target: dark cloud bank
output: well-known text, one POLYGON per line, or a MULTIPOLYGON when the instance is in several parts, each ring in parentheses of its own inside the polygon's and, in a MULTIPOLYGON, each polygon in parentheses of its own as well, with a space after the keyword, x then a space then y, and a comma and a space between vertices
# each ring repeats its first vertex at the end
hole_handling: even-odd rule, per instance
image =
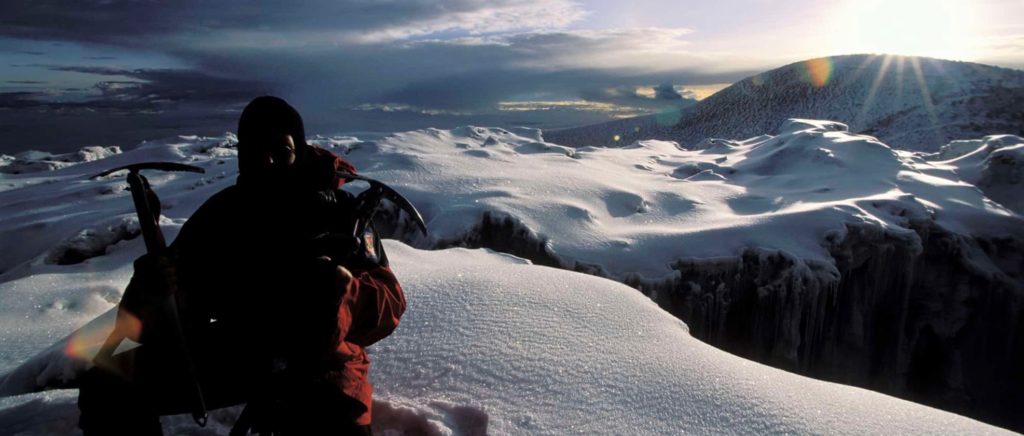
POLYGON ((19 40, 67 41, 116 47, 111 55, 61 60, 47 68, 112 77, 96 84, 88 98, 65 101, 48 92, 7 92, 0 95, 0 152, 10 152, 30 148, 59 150, 87 145, 132 145, 138 141, 178 133, 221 133, 234 128, 238 109, 257 94, 279 94, 294 102, 307 118, 311 132, 400 129, 465 124, 527 124, 557 127, 603 121, 600 114, 557 113, 539 114, 500 114, 493 109, 498 102, 524 96, 575 98, 640 107, 660 105, 680 100, 671 86, 658 88, 655 98, 611 91, 641 84, 708 84, 734 81, 752 72, 704 73, 692 68, 663 68, 664 59, 649 59, 652 65, 608 65, 589 67, 587 55, 629 51, 629 45, 657 36, 657 29, 605 33, 539 30, 572 21, 579 8, 563 0, 419 2, 316 1, 299 6, 266 2, 207 2, 65 1, 8 1, 0 20, 0 37, 19 40), (157 52, 180 59, 189 69, 121 69, 91 66, 88 61, 117 59, 116 50, 157 52), (366 103, 400 103, 439 112, 352 110, 366 103), (113 76, 131 78, 130 82, 114 80, 113 76))

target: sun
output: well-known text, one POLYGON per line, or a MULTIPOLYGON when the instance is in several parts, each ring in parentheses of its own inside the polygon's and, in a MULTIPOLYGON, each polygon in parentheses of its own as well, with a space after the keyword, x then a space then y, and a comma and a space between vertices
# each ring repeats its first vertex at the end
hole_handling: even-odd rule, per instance
POLYGON ((834 25, 828 30, 833 47, 832 52, 837 54, 868 53, 880 53, 913 56, 925 56, 958 60, 971 60, 974 56, 973 44, 976 30, 974 15, 970 2, 963 0, 848 0, 835 10, 834 25))

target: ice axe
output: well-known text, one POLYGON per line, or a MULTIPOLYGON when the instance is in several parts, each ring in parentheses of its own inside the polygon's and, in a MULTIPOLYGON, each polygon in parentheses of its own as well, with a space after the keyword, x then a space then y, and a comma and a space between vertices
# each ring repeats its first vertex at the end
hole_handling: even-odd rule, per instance
POLYGON ((205 173, 205 170, 199 167, 184 164, 169 162, 145 162, 116 167, 93 176, 90 178, 99 178, 123 170, 128 170, 127 181, 131 189, 133 200, 139 220, 141 230, 148 253, 155 255, 162 254, 166 248, 166 243, 163 235, 158 226, 159 209, 155 211, 149 200, 156 198, 146 178, 138 173, 142 170, 157 170, 171 172, 186 172, 205 173))
POLYGON ((382 199, 388 199, 411 217, 423 235, 427 236, 427 228, 422 216, 411 202, 391 187, 377 180, 343 171, 338 171, 337 176, 345 180, 358 180, 366 182, 371 186, 356 197, 355 216, 353 235, 367 252, 379 257, 379 263, 383 266, 388 266, 388 261, 372 223, 373 218, 382 199))
MULTIPOLYGON (((376 263, 382 266, 388 266, 387 258, 380 240, 377 236, 372 221, 382 199, 389 200, 410 216, 423 234, 427 234, 426 225, 421 215, 412 203, 394 189, 383 183, 374 179, 338 170, 337 175, 342 180, 359 180, 368 183, 370 187, 355 197, 352 209, 353 223, 351 236, 355 238, 358 245, 356 252, 365 253, 376 263)), ((272 427, 276 424, 273 417, 274 394, 252 398, 242 411, 230 432, 230 436, 246 436, 252 430, 261 434, 277 434, 272 427)))
MULTIPOLYGON (((176 172, 186 172, 205 173, 202 168, 184 164, 169 162, 146 162, 122 166, 107 170, 91 178, 96 178, 105 176, 121 170, 128 170, 127 181, 130 187, 142 234, 148 254, 155 257, 165 255, 167 250, 167 245, 158 223, 160 213, 158 199, 145 177, 139 173, 143 170, 154 170, 176 172)), ((174 281, 165 280, 166 286, 166 295, 161 295, 158 309, 169 322, 171 327, 173 340, 177 345, 184 364, 191 397, 190 411, 195 422, 201 426, 206 426, 208 413, 200 384, 187 346, 175 297, 174 281)), ((124 338, 116 328, 96 359, 111 359, 115 350, 124 338)))

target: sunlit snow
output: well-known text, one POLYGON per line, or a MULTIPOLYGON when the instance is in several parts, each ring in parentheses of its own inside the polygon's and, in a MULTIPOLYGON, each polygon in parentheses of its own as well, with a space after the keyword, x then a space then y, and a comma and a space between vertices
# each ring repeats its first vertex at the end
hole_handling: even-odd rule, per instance
MULTIPOLYGON (((897 151, 870 137, 850 134, 842 123, 789 119, 776 136, 706 141, 693 151, 667 141, 645 141, 618 148, 571 148, 545 142, 538 130, 465 127, 449 130, 430 129, 375 137, 321 137, 313 141, 351 159, 362 173, 389 183, 410 198, 424 213, 432 238, 410 241, 423 248, 458 239, 479 223, 484 213, 516 220, 560 260, 594 265, 613 276, 633 273, 653 280, 673 274, 668 265, 675 259, 732 256, 750 246, 778 250, 819 265, 829 275, 828 241, 842 236, 847 224, 858 223, 913 237, 907 221, 925 217, 954 232, 995 235, 1021 226, 1020 214, 984 195, 951 159, 967 156, 971 150, 941 157, 897 151)), ((466 434, 484 428, 495 434, 776 432, 799 433, 986 433, 998 430, 972 420, 864 390, 804 378, 735 357, 691 338, 685 325, 633 289, 610 280, 533 265, 521 259, 482 250, 424 251, 393 241, 386 246, 411 303, 397 333, 373 348, 377 430, 421 430, 429 434, 466 434)), ((0 371, 16 371, 0 381, 0 393, 20 392, 55 378, 73 376, 81 364, 63 357, 62 338, 115 305, 131 274, 131 261, 144 251, 123 176, 89 179, 104 169, 133 162, 167 160, 202 166, 207 174, 149 174, 163 201, 163 228, 169 240, 204 199, 235 181, 235 136, 218 138, 180 137, 152 142, 130 151, 108 150, 65 164, 46 164, 47 156, 25 154, 0 160, 0 337, 0 371)), ((57 391, 1 400, 0 432, 61 433, 74 428, 74 391, 57 391)), ((214 428, 225 432, 238 409, 213 414, 214 428)), ((168 418, 164 424, 174 432, 187 432, 188 418, 168 418)))

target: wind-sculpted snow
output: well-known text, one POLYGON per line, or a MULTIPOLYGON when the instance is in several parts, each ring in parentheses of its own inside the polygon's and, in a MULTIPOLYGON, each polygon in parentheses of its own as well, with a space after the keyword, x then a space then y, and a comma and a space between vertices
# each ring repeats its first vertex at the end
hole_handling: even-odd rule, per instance
MULTIPOLYGON (((605 279, 533 265, 523 259, 482 250, 421 251, 390 240, 386 246, 407 295, 409 308, 396 333, 370 349, 376 393, 374 431, 379 434, 471 435, 484 434, 568 434, 787 433, 880 434, 933 433, 998 434, 1004 431, 966 418, 861 389, 813 380, 742 359, 693 339, 683 323, 631 288, 605 279)), ((73 393, 55 392, 5 401, 7 410, 0 410, 0 432, 26 434, 61 434, 73 429, 76 412, 73 393)), ((212 412, 209 434, 225 434, 239 412, 237 407, 212 412)), ((163 419, 167 434, 199 434, 186 415, 163 419)))
POLYGON ((547 140, 573 146, 621 146, 639 140, 657 139, 677 141, 688 149, 706 138, 742 138, 774 132, 788 117, 830 119, 848 124, 852 131, 876 136, 889 145, 901 149, 934 151, 941 145, 955 139, 969 139, 999 133, 1024 134, 1024 72, 980 64, 915 57, 863 55, 850 55, 815 59, 794 63, 741 80, 671 117, 655 115, 612 121, 589 126, 545 132, 547 140))
POLYGON ((87 162, 112 156, 121 153, 120 147, 114 146, 104 147, 92 146, 83 148, 76 153, 54 154, 45 152, 33 151, 22 152, 14 156, 0 155, 0 173, 20 174, 41 171, 50 171, 84 162, 87 162))
MULTIPOLYGON (((854 134, 838 122, 792 119, 775 128, 780 133, 741 140, 705 140, 693 151, 665 141, 642 141, 618 148, 570 148, 544 141, 539 130, 466 127, 449 130, 430 129, 383 136, 316 138, 318 143, 353 161, 362 173, 391 184, 419 207, 430 229, 430 238, 417 237, 407 221, 388 229, 419 248, 462 246, 493 248, 533 259, 536 263, 583 271, 628 283, 689 324, 695 337, 731 351, 788 369, 931 402, 1012 425, 1024 390, 1014 372, 1023 365, 1024 228, 1021 216, 990 198, 959 173, 962 167, 924 155, 895 150, 871 137, 854 134)), ((132 204, 121 174, 93 181, 88 177, 110 167, 141 161, 169 160, 202 166, 207 174, 149 174, 161 197, 168 240, 207 197, 233 183, 236 174, 235 137, 185 137, 149 143, 135 150, 50 171, 0 175, 0 246, 18 248, 0 251, 0 320, 4 330, 0 370, 12 368, 114 304, 130 272, 130 260, 142 253, 141 240, 132 238, 132 204)), ((435 403, 394 403, 395 414, 451 421, 448 409, 464 411, 471 423, 482 418, 462 408, 478 406, 438 395, 435 403)), ((35 361, 35 367, 55 375, 75 370, 49 361, 35 361)), ((990 179, 1013 180, 1014 171, 998 170, 990 179)), ((568 275, 551 285, 594 279, 568 275)), ((614 307, 608 317, 630 308, 614 307)), ((491 414, 491 429, 502 421, 491 414)))
POLYGON ((1019 214, 1024 213, 1024 152, 1024 138, 1012 135, 994 135, 978 140, 968 140, 954 141, 944 146, 935 154, 929 157, 936 165, 952 167, 962 179, 978 186, 988 197, 1013 210, 1019 214))
POLYGON ((536 140, 535 131, 516 132, 469 127, 451 131, 427 130, 396 134, 380 141, 344 143, 337 148, 366 173, 395 185, 422 209, 433 240, 416 242, 423 246, 460 237, 485 215, 512 217, 533 237, 546 242, 550 253, 568 262, 599 264, 610 276, 636 275, 653 281, 673 276, 672 262, 681 258, 712 258, 736 256, 747 248, 779 249, 797 258, 816 262, 836 273, 829 241, 840 241, 850 225, 865 225, 896 234, 912 235, 911 220, 928 220, 958 234, 982 236, 1020 235, 1021 217, 985 197, 978 189, 960 179, 952 167, 934 165, 912 153, 897 151, 870 137, 848 133, 840 123, 790 119, 779 130, 783 133, 741 141, 720 141, 720 145, 693 151, 682 150, 672 142, 644 141, 617 149, 597 148, 568 149, 536 140))

